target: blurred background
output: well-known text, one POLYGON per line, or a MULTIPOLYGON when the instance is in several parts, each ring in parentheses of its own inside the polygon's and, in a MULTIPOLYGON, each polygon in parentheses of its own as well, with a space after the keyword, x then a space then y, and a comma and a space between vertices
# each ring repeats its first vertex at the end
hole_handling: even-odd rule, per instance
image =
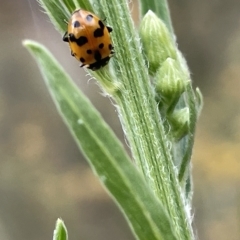
MULTIPOLYGON (((0 240, 24 240, 28 239, 41 240, 51 239, 56 219, 60 217, 64 219, 69 232, 69 239, 74 240, 126 240, 134 239, 122 215, 93 174, 77 147, 60 117, 51 99, 34 60, 22 46, 21 41, 27 38, 36 40, 46 45, 100 112, 118 136, 124 141, 117 114, 109 99, 102 96, 101 91, 94 80, 89 81, 84 71, 78 67, 78 62, 71 57, 68 46, 61 40, 61 36, 54 28, 47 17, 34 0, 1 0, 0 15, 1 42, 0 47, 0 189, 0 240)), ((179 47, 185 56, 191 70, 194 86, 198 86, 202 91, 205 103, 198 125, 193 158, 194 199, 193 203, 194 225, 198 238, 202 240, 222 239, 235 240, 240 239, 240 90, 240 0, 219 1, 170 0, 170 6, 173 23, 178 40, 179 47)), ((137 23, 137 9, 136 0, 131 5, 133 16, 137 23)))

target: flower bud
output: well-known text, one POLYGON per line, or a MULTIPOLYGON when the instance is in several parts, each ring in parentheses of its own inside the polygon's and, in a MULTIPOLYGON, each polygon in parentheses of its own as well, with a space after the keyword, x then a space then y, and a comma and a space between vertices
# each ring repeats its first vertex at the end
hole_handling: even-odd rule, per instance
POLYGON ((189 129, 189 108, 187 107, 177 110, 175 110, 168 119, 171 126, 171 133, 173 138, 177 141, 179 140, 187 134, 189 129))
POLYGON ((170 57, 171 58, 176 59, 177 55, 176 51, 177 51, 175 44, 171 35, 168 29, 162 20, 155 15, 150 9, 144 16, 140 25, 140 36, 142 41, 143 47, 144 52, 149 63, 149 74, 154 75, 157 70, 166 59, 170 57))
POLYGON ((168 108, 173 107, 172 105, 177 103, 181 95, 185 90, 186 86, 190 80, 188 78, 184 72, 183 72, 181 67, 179 63, 175 60, 170 58, 167 58, 160 68, 158 70, 155 77, 156 81, 155 85, 157 97, 161 100, 163 105, 164 103, 167 110, 168 108))

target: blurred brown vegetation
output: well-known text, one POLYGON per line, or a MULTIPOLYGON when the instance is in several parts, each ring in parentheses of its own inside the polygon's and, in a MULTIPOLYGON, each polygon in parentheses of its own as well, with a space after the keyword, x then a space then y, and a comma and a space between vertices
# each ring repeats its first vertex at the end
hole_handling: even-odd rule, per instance
MULTIPOLYGON (((27 38, 36 40, 46 45, 70 74, 79 86, 90 99, 124 143, 123 136, 116 111, 108 99, 101 96, 101 91, 93 80, 89 82, 84 71, 78 68, 78 64, 70 55, 68 46, 61 41, 61 35, 55 31, 46 15, 42 13, 34 0, 1 0, 0 15, 1 42, 0 47, 0 162, 0 240, 21 240, 32 239, 37 240, 52 239, 52 233, 56 219, 62 216, 68 228, 70 240, 80 239, 95 240, 107 239, 111 240, 134 239, 122 215, 92 173, 58 114, 46 88, 34 60, 22 46, 21 41, 27 38)), ((220 1, 183 1, 171 0, 170 5, 172 18, 179 45, 189 64, 195 86, 199 86, 204 96, 204 108, 198 125, 193 160, 194 195, 193 209, 194 223, 199 239, 206 240, 240 239, 240 128, 240 14, 240 0, 220 1)), ((138 10, 133 0, 133 15, 138 10)))

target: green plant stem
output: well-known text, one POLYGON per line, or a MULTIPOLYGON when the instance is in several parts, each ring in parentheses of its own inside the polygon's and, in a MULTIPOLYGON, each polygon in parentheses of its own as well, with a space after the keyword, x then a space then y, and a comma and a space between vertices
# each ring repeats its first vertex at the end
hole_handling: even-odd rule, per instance
POLYGON ((161 201, 165 205, 173 223, 178 239, 192 239, 192 232, 186 210, 184 207, 184 201, 181 196, 181 190, 179 186, 170 151, 171 151, 157 107, 150 85, 150 81, 147 74, 147 68, 143 60, 139 38, 135 32, 126 1, 111 0, 111 2, 103 0, 100 3, 105 12, 108 23, 112 24, 114 31, 112 35, 114 44, 116 50, 116 55, 112 61, 115 75, 115 80, 121 83, 122 87, 114 97, 120 108, 120 116, 125 128, 134 159, 139 167, 143 172, 150 186, 161 201))

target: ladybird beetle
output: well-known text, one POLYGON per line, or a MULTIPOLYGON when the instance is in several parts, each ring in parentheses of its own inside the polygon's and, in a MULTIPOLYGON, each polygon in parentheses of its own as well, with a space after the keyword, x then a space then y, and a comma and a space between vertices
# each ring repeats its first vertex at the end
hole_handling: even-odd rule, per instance
POLYGON ((86 67, 94 71, 99 69, 107 64, 114 53, 113 48, 112 42, 110 36, 110 32, 112 32, 112 28, 104 25, 104 24, 97 16, 90 12, 82 9, 78 9, 73 12, 71 17, 68 23, 68 30, 63 37, 63 41, 68 42, 71 50, 71 55, 81 62, 80 67, 86 67))

